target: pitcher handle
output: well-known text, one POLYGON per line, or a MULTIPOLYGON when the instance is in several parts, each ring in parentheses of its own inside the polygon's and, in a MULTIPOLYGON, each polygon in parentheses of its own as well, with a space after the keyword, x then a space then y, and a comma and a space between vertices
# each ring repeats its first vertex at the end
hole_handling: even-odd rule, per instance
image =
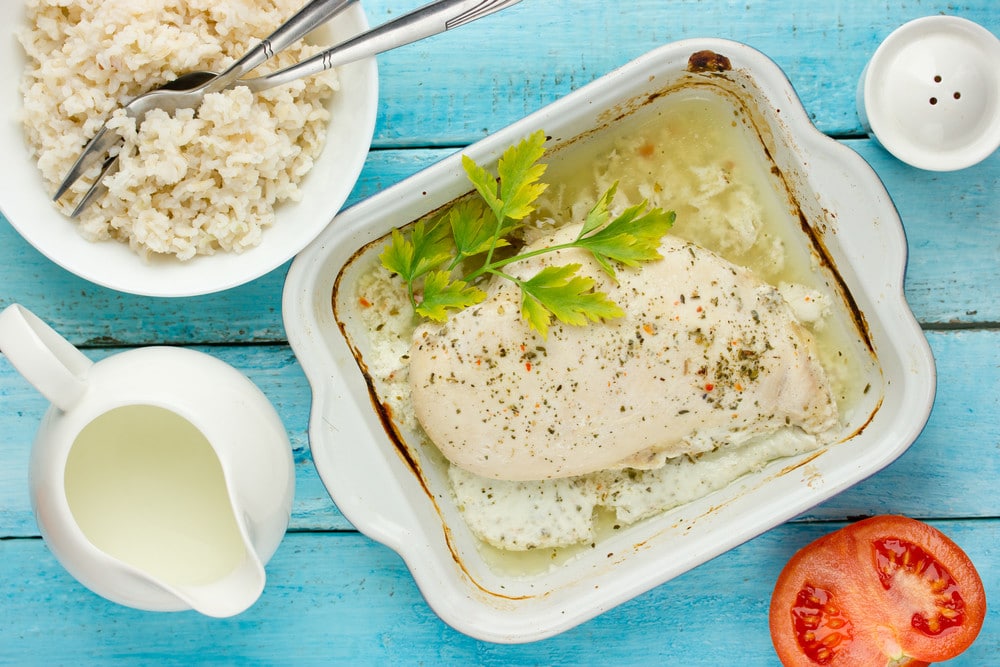
POLYGON ((53 404, 64 411, 70 410, 86 391, 86 376, 93 362, 69 342, 29 310, 18 304, 12 304, 0 312, 0 349, 18 372, 53 404))

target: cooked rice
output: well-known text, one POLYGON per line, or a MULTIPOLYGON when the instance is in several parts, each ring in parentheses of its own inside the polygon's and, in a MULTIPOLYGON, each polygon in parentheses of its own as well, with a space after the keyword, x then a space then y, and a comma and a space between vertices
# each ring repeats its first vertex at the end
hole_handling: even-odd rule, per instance
MULTIPOLYGON (((80 232, 89 240, 119 239, 142 255, 163 254, 185 259, 218 251, 241 252, 260 243, 263 230, 274 221, 275 206, 302 198, 299 184, 322 149, 330 114, 324 103, 340 86, 333 71, 253 95, 245 87, 207 96, 200 109, 179 111, 175 117, 153 110, 139 127, 119 109, 130 99, 192 70, 222 71, 298 9, 300 0, 48 0, 26 0, 28 23, 18 34, 28 60, 22 84, 25 138, 47 185, 54 191, 84 146, 105 120, 125 139, 118 172, 105 180, 110 192, 78 217, 80 232)), ((321 49, 303 44, 291 47, 254 72, 255 76, 293 63, 321 49)), ((67 214, 97 175, 96 167, 57 204, 67 214)))

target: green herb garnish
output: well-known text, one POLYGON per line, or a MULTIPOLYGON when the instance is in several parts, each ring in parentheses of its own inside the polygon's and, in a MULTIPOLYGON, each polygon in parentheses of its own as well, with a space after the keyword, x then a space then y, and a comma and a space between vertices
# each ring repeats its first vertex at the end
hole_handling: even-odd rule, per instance
POLYGON ((601 196, 588 215, 575 241, 511 255, 496 252, 511 245, 507 237, 521 227, 548 184, 540 181, 547 165, 538 163, 544 152, 545 133, 538 131, 505 151, 497 165, 499 179, 465 155, 462 164, 479 197, 454 204, 432 222, 418 221, 407 234, 394 229, 390 242, 380 255, 381 265, 404 280, 411 304, 418 315, 441 323, 450 313, 484 301, 486 294, 477 284, 492 275, 517 283, 522 293, 521 316, 545 338, 553 317, 566 324, 579 325, 623 316, 625 312, 604 293, 594 289, 595 280, 578 274, 580 264, 545 267, 529 280, 522 280, 502 271, 507 264, 562 249, 579 248, 587 250, 610 277, 616 278, 615 263, 630 267, 661 258, 658 248, 662 238, 672 226, 675 214, 655 208, 647 210, 646 202, 630 208, 613 219, 609 209, 618 184, 613 185, 601 196))

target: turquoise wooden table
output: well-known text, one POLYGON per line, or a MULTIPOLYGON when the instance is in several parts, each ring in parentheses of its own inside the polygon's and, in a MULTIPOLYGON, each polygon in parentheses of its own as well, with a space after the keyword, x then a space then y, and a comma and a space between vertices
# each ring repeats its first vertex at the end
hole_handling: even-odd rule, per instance
MULTIPOLYGON (((534 644, 506 646, 475 641, 442 623, 424 602, 399 556, 355 531, 333 505, 310 460, 307 432, 310 390, 285 337, 281 317, 281 291, 287 265, 243 287, 210 296, 176 300, 142 298, 105 290, 66 273, 24 242, 5 220, 0 221, 0 308, 17 301, 31 309, 97 360, 122 349, 153 344, 187 345, 217 356, 247 373, 278 407, 294 447, 298 487, 289 531, 267 569, 267 588, 251 610, 228 620, 213 620, 191 612, 146 614, 110 603, 84 589, 57 564, 40 538, 27 498, 27 461, 31 441, 46 403, 0 356, 0 664, 198 663, 251 664, 541 664, 776 665, 766 625, 769 596, 778 571, 796 549, 854 517, 890 512, 921 518, 940 528, 967 551, 983 575, 991 607, 979 640, 951 665, 1000 665, 1000 290, 1000 154, 959 173, 917 171, 895 160, 863 135, 853 98, 858 77, 876 46, 892 29, 913 18, 941 13, 964 16, 1000 35, 1000 5, 994 0, 842 0, 818 3, 795 0, 632 0, 526 0, 506 13, 380 57, 381 99, 373 150, 349 202, 358 201, 664 43, 687 37, 724 37, 747 43, 772 57, 786 72, 817 128, 860 153, 878 172, 901 213, 910 250, 905 292, 932 348, 939 373, 937 398, 927 427, 906 454, 886 469, 792 521, 569 632, 534 644)), ((420 4, 417 0, 365 0, 368 18, 374 25, 420 4)))

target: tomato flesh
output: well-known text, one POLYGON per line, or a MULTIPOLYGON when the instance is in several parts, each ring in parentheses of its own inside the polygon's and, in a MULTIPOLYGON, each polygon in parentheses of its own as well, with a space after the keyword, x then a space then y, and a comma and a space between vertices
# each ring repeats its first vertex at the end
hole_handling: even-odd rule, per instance
POLYGON ((825 665, 830 663, 837 649, 842 643, 851 641, 853 625, 833 603, 831 591, 807 584, 798 592, 795 605, 792 609, 793 622, 797 640, 805 655, 818 665, 825 665))
POLYGON ((976 637, 984 621, 986 604, 982 581, 967 555, 953 542, 930 525, 901 516, 879 516, 864 520, 822 537, 800 550, 789 560, 778 579, 771 602, 770 628, 776 651, 784 665, 852 666, 907 665, 914 667, 952 658, 966 649, 976 637))
POLYGON ((927 612, 914 612, 911 622, 914 628, 927 635, 936 635, 963 624, 965 617, 964 611, 965 605, 957 583, 945 567, 919 546, 898 538, 888 538, 872 543, 878 576, 885 590, 890 590, 896 577, 902 572, 902 576, 914 576, 923 580, 932 596, 935 608, 927 612))

